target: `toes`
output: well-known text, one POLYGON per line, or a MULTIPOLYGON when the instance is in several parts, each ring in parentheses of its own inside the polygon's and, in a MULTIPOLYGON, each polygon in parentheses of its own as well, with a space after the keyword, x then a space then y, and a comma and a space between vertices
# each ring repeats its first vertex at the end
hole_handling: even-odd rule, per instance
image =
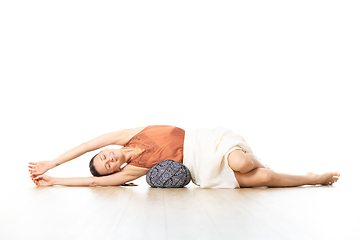
POLYGON ((330 186, 337 182, 339 180, 340 174, 337 172, 330 172, 326 173, 322 175, 325 181, 323 184, 324 185, 330 185, 330 186))
POLYGON ((329 182, 329 185, 331 185, 338 181, 339 177, 337 176, 333 176, 331 182, 329 182))

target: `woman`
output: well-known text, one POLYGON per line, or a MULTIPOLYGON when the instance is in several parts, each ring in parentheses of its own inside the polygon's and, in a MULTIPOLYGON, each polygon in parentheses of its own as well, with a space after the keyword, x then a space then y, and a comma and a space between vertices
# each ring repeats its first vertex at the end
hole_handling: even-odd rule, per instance
POLYGON ((228 188, 265 186, 278 187, 322 184, 331 185, 339 179, 340 174, 336 172, 331 172, 319 175, 311 173, 304 175, 293 175, 277 173, 266 167, 252 152, 246 141, 239 135, 233 133, 227 129, 220 127, 212 129, 200 129, 186 132, 182 129, 177 127, 156 125, 131 129, 122 130, 105 134, 95 138, 74 148, 51 161, 33 162, 29 163, 29 172, 34 183, 39 186, 63 185, 70 186, 105 186, 120 185, 136 179, 146 174, 150 168, 160 161, 170 159, 185 164, 190 170, 193 182, 201 187, 208 188, 228 188), (123 147, 119 149, 105 149, 93 157, 90 162, 90 170, 94 177, 71 178, 58 178, 44 175, 48 170, 82 155, 87 152, 104 147, 109 145, 118 145, 123 147))

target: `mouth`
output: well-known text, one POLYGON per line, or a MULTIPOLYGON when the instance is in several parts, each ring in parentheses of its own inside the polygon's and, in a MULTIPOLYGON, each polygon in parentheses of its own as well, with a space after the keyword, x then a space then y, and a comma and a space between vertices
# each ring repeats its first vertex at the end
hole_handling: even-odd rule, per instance
POLYGON ((117 155, 113 152, 112 151, 113 156, 116 161, 118 161, 117 155))

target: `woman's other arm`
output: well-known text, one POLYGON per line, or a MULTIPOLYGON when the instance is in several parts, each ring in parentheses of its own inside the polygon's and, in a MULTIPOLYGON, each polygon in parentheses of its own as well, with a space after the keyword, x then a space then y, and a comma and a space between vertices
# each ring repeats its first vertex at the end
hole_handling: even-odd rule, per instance
POLYGON ((42 186, 62 185, 67 186, 117 186, 136 179, 146 174, 148 169, 144 168, 136 167, 128 165, 121 171, 117 173, 111 175, 100 177, 85 177, 65 178, 51 177, 47 175, 38 175, 40 176, 31 175, 31 178, 37 186, 42 186))
POLYGON ((87 152, 91 151, 110 145, 118 145, 123 146, 136 134, 146 127, 140 127, 138 128, 130 129, 126 129, 112 132, 101 135, 70 150, 50 161, 32 162, 29 163, 29 171, 31 174, 40 175, 53 168, 68 161, 72 160, 86 153, 87 152))

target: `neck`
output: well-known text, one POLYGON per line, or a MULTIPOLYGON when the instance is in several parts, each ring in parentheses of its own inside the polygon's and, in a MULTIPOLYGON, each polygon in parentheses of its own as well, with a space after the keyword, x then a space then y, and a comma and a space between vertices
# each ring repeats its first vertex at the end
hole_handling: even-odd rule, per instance
POLYGON ((128 162, 129 161, 130 161, 134 151, 134 149, 128 147, 124 147, 120 149, 121 152, 124 157, 122 158, 121 159, 121 165, 128 162))

